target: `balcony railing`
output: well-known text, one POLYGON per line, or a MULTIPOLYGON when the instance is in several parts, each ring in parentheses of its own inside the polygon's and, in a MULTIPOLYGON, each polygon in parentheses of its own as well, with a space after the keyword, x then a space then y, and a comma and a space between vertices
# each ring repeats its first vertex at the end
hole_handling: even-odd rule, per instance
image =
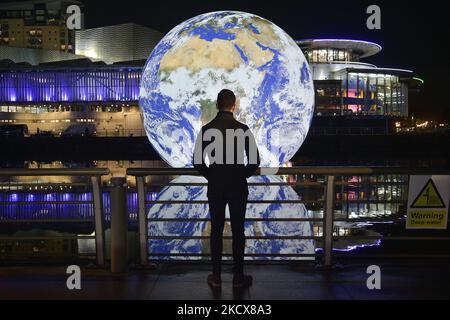
MULTIPOLYGON (((322 225, 322 236, 307 236, 273 237, 257 236, 247 237, 247 239, 291 239, 304 240, 311 239, 316 241, 316 252, 313 256, 322 256, 324 266, 330 267, 332 263, 333 244, 338 241, 347 240, 356 240, 379 239, 380 236, 370 236, 340 235, 336 234, 336 222, 366 222, 370 221, 385 222, 392 222, 392 217, 372 218, 364 217, 360 219, 345 217, 336 217, 335 205, 344 200, 337 200, 335 187, 344 183, 341 181, 337 183, 337 177, 346 176, 397 175, 409 175, 450 174, 450 169, 410 168, 353 167, 290 167, 288 168, 279 168, 276 175, 289 176, 313 175, 325 177, 322 183, 313 183, 299 179, 295 182, 285 183, 285 185, 304 186, 318 186, 324 189, 322 198, 313 201, 301 200, 250 200, 249 203, 302 203, 308 205, 308 201, 321 204, 323 212, 322 217, 261 219, 255 218, 248 220, 277 221, 289 221, 296 222, 305 221, 322 225), (323 246, 317 246, 317 242, 321 242, 323 246)), ((207 203, 207 201, 168 200, 164 201, 156 200, 146 200, 146 192, 156 185, 151 183, 145 183, 145 176, 164 176, 199 175, 194 169, 180 168, 132 168, 127 170, 127 174, 135 176, 138 194, 138 207, 140 250, 141 263, 146 264, 151 257, 164 255, 177 256, 203 256, 208 254, 188 254, 184 253, 173 254, 148 253, 148 247, 149 241, 160 239, 176 239, 172 236, 148 236, 148 205, 153 205, 159 203, 173 204, 180 203, 207 203)), ((442 237, 381 236, 383 241, 415 241, 419 240, 434 241, 450 241, 450 237, 446 236, 442 237)), ((207 219, 152 218, 152 222, 165 221, 177 222, 182 221, 207 221, 207 219)), ((274 256, 295 257, 306 256, 303 254, 249 254, 245 256, 274 256)), ((189 236, 183 236, 178 239, 199 239, 199 237, 189 236)), ((406 198, 397 201, 406 204, 406 198)), ((191 183, 179 184, 185 186, 194 185, 191 183)), ((447 253, 439 256, 450 257, 447 253)), ((375 204, 373 200, 364 200, 375 204)), ((206 235, 200 239, 209 239, 206 235)), ((392 255, 398 257, 402 255, 392 255)))
MULTIPOLYGON (((182 175, 194 176, 199 174, 192 168, 129 168, 126 174, 136 178, 136 190, 128 187, 125 179, 112 178, 112 182, 102 187, 100 183, 100 176, 110 175, 109 169, 93 168, 95 169, 0 169, 1 179, 11 179, 16 176, 25 177, 53 177, 57 176, 88 177, 89 183, 76 182, 73 186, 84 187, 82 194, 88 194, 85 198, 65 198, 65 191, 57 186, 53 189, 39 189, 39 184, 44 188, 52 187, 43 179, 34 184, 39 191, 28 191, 24 189, 4 190, 0 191, 0 207, 11 209, 1 211, 0 224, 21 224, 37 228, 43 223, 52 222, 64 223, 69 225, 84 221, 93 224, 95 232, 91 235, 63 235, 56 237, 1 235, 0 241, 50 240, 55 239, 64 240, 95 239, 95 251, 97 264, 101 265, 105 264, 105 229, 111 220, 111 261, 114 266, 117 259, 121 260, 121 254, 113 253, 126 238, 127 231, 133 223, 137 224, 139 239, 139 262, 145 266, 150 260, 165 258, 207 257, 209 253, 167 253, 149 252, 149 242, 164 239, 172 240, 183 239, 207 240, 209 236, 169 235, 148 235, 148 223, 163 222, 189 222, 198 223, 207 222, 209 218, 159 217, 149 219, 149 207, 158 204, 207 204, 206 200, 161 200, 156 197, 156 192, 168 184, 163 180, 182 175), (21 209, 33 204, 44 206, 54 206, 52 211, 23 215, 21 209), (67 206, 75 210, 66 211, 67 206), (25 197, 34 194, 32 198, 25 197)), ((254 235, 246 239, 263 240, 315 240, 315 250, 313 254, 282 253, 246 254, 250 257, 260 257, 268 259, 281 258, 320 258, 327 267, 332 265, 333 257, 342 256, 335 250, 340 242, 360 240, 378 240, 389 243, 404 241, 426 243, 445 243, 450 241, 448 232, 434 235, 424 234, 391 235, 349 234, 341 231, 340 222, 395 222, 404 223, 401 214, 369 217, 365 216, 351 217, 339 211, 338 207, 344 203, 357 202, 375 204, 384 202, 402 204, 406 207, 407 190, 396 199, 377 198, 366 195, 361 199, 349 199, 343 196, 343 187, 358 185, 358 179, 354 177, 369 177, 364 182, 363 186, 396 185, 402 184, 407 187, 408 175, 425 175, 450 174, 449 168, 353 167, 291 167, 278 169, 276 175, 285 177, 279 182, 262 182, 249 183, 250 187, 261 185, 293 186, 302 189, 314 189, 314 198, 303 197, 296 200, 250 199, 249 204, 283 204, 302 203, 309 209, 306 217, 251 217, 248 221, 277 222, 310 222, 320 231, 309 235, 293 234, 288 236, 254 235), (386 177, 390 175, 407 177, 400 181, 380 181, 373 176, 386 177)), ((410 249, 410 253, 378 255, 383 258, 421 257, 428 258, 450 257, 449 252, 422 254, 410 249)), ((205 183, 177 182, 169 186, 205 186, 205 183)))
MULTIPOLYGON (((64 241, 93 239, 95 242, 95 247, 96 261, 98 265, 104 265, 105 260, 104 211, 100 180, 102 176, 108 175, 110 173, 109 169, 105 168, 71 169, 63 168, 65 169, 0 169, 0 177, 6 178, 17 177, 56 177, 60 176, 79 177, 89 177, 90 184, 83 184, 81 185, 89 191, 84 193, 87 197, 74 200, 66 197, 67 191, 61 186, 46 190, 38 189, 38 185, 34 185, 36 189, 33 191, 21 191, 20 195, 27 194, 33 197, 31 198, 19 199, 19 191, 12 191, 2 192, 9 197, 0 203, 0 207, 5 208, 14 208, 11 213, 6 210, 2 210, 4 214, 0 218, 0 224, 23 224, 30 225, 37 228, 41 223, 53 223, 68 224, 88 222, 93 223, 95 231, 93 235, 29 236, 5 235, 0 235, 0 240, 9 241, 31 241, 35 240, 48 241, 62 240, 64 241), (32 205, 41 205, 52 208, 56 208, 57 215, 49 215, 47 211, 41 214, 35 212, 31 215, 21 216, 21 209, 29 207, 32 205), (79 210, 72 211, 73 207, 79 210)), ((69 186, 66 183, 64 187, 69 186)), ((45 184, 46 187, 51 187, 45 184)))

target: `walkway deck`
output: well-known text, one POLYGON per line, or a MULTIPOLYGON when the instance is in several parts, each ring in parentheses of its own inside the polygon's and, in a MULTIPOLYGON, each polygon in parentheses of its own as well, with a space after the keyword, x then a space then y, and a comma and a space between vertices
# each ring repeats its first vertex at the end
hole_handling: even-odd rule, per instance
POLYGON ((402 261, 397 263, 379 263, 382 271, 382 290, 368 290, 366 286, 366 264, 359 263, 336 268, 329 272, 317 270, 313 265, 297 264, 254 264, 246 266, 246 272, 254 276, 254 285, 247 290, 233 290, 231 284, 230 266, 226 264, 223 279, 223 286, 221 290, 215 291, 209 288, 205 282, 206 277, 209 272, 209 266, 205 264, 179 263, 158 264, 153 270, 132 270, 125 276, 114 276, 104 269, 82 268, 82 291, 69 291, 65 285, 67 276, 64 267, 0 267, 0 299, 183 299, 268 299, 272 300, 281 299, 450 299, 450 262, 432 261, 426 263, 402 261))

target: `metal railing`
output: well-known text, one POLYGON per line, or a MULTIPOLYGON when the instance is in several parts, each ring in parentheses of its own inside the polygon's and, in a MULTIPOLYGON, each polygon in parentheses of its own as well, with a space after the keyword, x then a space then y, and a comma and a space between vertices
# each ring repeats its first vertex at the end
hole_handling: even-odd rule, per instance
MULTIPOLYGON (((323 200, 313 202, 322 204, 323 212, 322 218, 277 218, 272 220, 281 221, 306 221, 319 223, 323 225, 322 236, 290 236, 289 239, 309 239, 322 241, 322 253, 317 252, 311 256, 322 256, 324 266, 329 268, 332 264, 334 242, 341 240, 356 239, 364 240, 381 238, 385 241, 450 241, 450 237, 446 236, 431 237, 403 236, 335 235, 336 222, 362 222, 375 221, 382 222, 383 218, 336 218, 335 205, 343 200, 336 200, 336 186, 349 184, 344 181, 338 181, 337 177, 349 176, 394 175, 409 175, 450 174, 450 169, 444 168, 407 168, 385 167, 284 167, 278 169, 276 175, 316 175, 325 177, 323 185, 324 189, 323 200)), ((161 184, 146 184, 144 179, 148 176, 164 176, 199 175, 194 169, 186 168, 128 168, 127 175, 135 176, 138 195, 138 209, 140 253, 140 260, 141 264, 147 264, 150 256, 158 256, 166 254, 148 254, 148 241, 155 239, 179 239, 207 239, 207 236, 182 236, 178 237, 170 236, 162 236, 148 237, 148 231, 147 206, 159 203, 173 204, 180 203, 208 203, 203 200, 192 201, 188 200, 146 200, 146 190, 151 187, 161 187, 161 184)), ((300 203, 307 204, 309 201, 299 200, 250 200, 249 203, 300 203)), ((152 222, 159 221, 208 221, 207 217, 194 219, 184 218, 152 218, 152 222)), ((305 181, 297 181, 292 183, 282 183, 286 185, 311 185, 319 186, 323 184, 305 181)), ((169 256, 204 256, 209 254, 188 254, 184 253, 176 254, 170 253, 169 256)), ((284 239, 284 237, 265 237, 253 236, 246 239, 284 239)), ((176 185, 205 185, 207 184, 178 183, 176 185)), ((250 218, 249 220, 269 221, 268 219, 258 218, 250 218)), ((285 254, 289 256, 301 256, 301 254, 285 254)), ((441 257, 450 257, 450 255, 433 255, 441 257)), ((400 257, 409 255, 392 255, 392 257, 400 257)), ((397 202, 407 202, 403 198, 397 202)), ((246 254, 246 256, 255 256, 255 254, 246 254)), ((273 254, 278 257, 283 254, 273 254)), ((269 257, 271 254, 262 254, 269 257)))
MULTIPOLYGON (((131 129, 125 129, 121 128, 117 129, 105 129, 97 128, 95 133, 88 133, 87 136, 108 137, 139 137, 146 136, 145 129, 141 128, 131 129)), ((58 138, 62 136, 82 136, 87 135, 82 131, 78 132, 69 134, 65 134, 63 129, 59 130, 48 130, 50 131, 42 130, 38 131, 37 129, 29 132, 26 136, 37 137, 53 137, 58 138)))
MULTIPOLYGON (((89 177, 91 190, 91 200, 77 200, 73 201, 65 199, 61 200, 46 199, 42 201, 16 201, 7 201, 0 204, 6 206, 26 206, 31 204, 60 205, 66 205, 70 204, 77 205, 91 205, 93 209, 95 236, 83 235, 57 236, 1 236, 0 240, 12 240, 16 241, 31 240, 65 240, 94 239, 95 243, 96 261, 99 266, 105 264, 105 247, 104 224, 101 181, 101 176, 107 175, 111 172, 106 168, 96 168, 70 169, 64 168, 62 169, 0 169, 0 177, 39 177, 50 176, 89 177)), ((19 218, 15 215, 14 217, 4 217, 0 222, 4 224, 15 223, 45 223, 54 222, 69 223, 88 221, 90 217, 72 217, 68 218, 39 216, 26 219, 19 218)))
POLYGON ((140 129, 97 129, 96 131, 96 135, 102 137, 137 137, 146 136, 145 130, 142 128, 138 128, 140 129))
MULTIPOLYGON (((87 219, 94 222, 95 235, 64 235, 56 237, 36 236, 1 236, 0 240, 20 240, 37 239, 41 240, 62 239, 95 239, 96 260, 99 265, 105 264, 105 213, 111 211, 111 243, 121 244, 116 238, 124 239, 123 235, 131 221, 130 214, 124 204, 128 201, 125 193, 133 194, 133 219, 137 207, 137 219, 139 238, 139 260, 141 264, 147 264, 150 258, 157 258, 168 254, 149 252, 149 241, 160 239, 194 239, 201 240, 208 239, 208 236, 172 236, 168 235, 148 236, 148 222, 208 222, 209 218, 159 217, 148 220, 148 207, 157 204, 206 204, 207 200, 161 200, 147 194, 168 185, 160 179, 183 175, 199 175, 194 169, 186 168, 127 168, 127 174, 136 178, 136 190, 129 189, 123 179, 113 179, 110 188, 110 208, 105 208, 100 178, 110 173, 108 168, 87 168, 85 169, 0 169, 0 177, 54 176, 89 177, 90 197, 84 200, 56 199, 45 198, 33 199, 32 203, 47 205, 72 204, 78 206, 91 205, 93 214, 88 215, 87 219), (153 182, 146 183, 146 176, 153 176, 153 182)), ((290 167, 288 168, 279 168, 276 175, 285 176, 293 176, 297 178, 278 182, 261 182, 249 183, 249 186, 268 185, 289 186, 303 188, 314 188, 318 198, 313 199, 303 198, 288 200, 261 199, 255 200, 250 199, 249 203, 259 204, 286 203, 300 203, 313 207, 323 213, 320 217, 310 215, 303 217, 253 217, 246 220, 253 221, 308 222, 321 226, 323 233, 316 235, 263 236, 256 235, 246 238, 265 240, 283 239, 296 240, 312 240, 320 243, 313 254, 292 253, 288 254, 279 253, 267 254, 251 253, 246 256, 259 257, 321 257, 325 266, 331 266, 338 241, 380 239, 387 241, 450 241, 449 233, 425 237, 419 234, 387 236, 361 235, 341 235, 337 230, 340 222, 349 222, 392 221, 400 218, 391 216, 382 218, 366 217, 351 218, 338 214, 338 206, 345 202, 360 202, 367 201, 374 204, 388 200, 370 199, 351 200, 342 198, 342 187, 347 187, 355 183, 342 177, 389 175, 423 175, 450 174, 450 170, 445 168, 339 167, 290 167), (305 176, 321 177, 316 181, 309 181, 305 176)), ((56 216, 36 215, 28 217, 17 215, 9 217, 5 215, 0 217, 0 223, 19 223, 64 222, 69 224, 86 220, 84 215, 56 216)), ((0 206, 27 206, 30 202, 26 199, 6 200, 0 197, 0 206)), ((169 186, 206 186, 206 183, 171 182, 169 186)), ((209 256, 205 253, 170 253, 169 256, 209 256)), ((113 254, 118 260, 118 271, 123 269, 122 250, 113 254)), ((390 199, 389 202, 406 204, 406 199, 402 197, 397 199, 390 199)), ((382 182, 368 180, 368 184, 374 186, 382 182)), ((393 257, 410 256, 410 253, 391 255, 393 257)), ((447 253, 429 256, 450 257, 447 253)), ((388 185, 398 185, 397 181, 387 181, 388 185)), ((407 187, 407 181, 401 180, 407 187)), ((16 188, 13 193, 18 193, 16 188)))
POLYGON ((408 130, 400 128, 366 127, 312 127, 310 130, 310 134, 314 136, 335 136, 339 135, 360 136, 375 136, 373 135, 382 136, 388 135, 391 136, 408 135, 412 135, 438 133, 444 133, 450 129, 446 127, 429 128, 427 129, 415 128, 408 130))
POLYGON ((389 131, 385 128, 373 127, 315 127, 311 129, 311 134, 315 136, 325 136, 348 135, 359 135, 357 136, 366 135, 392 135, 397 133, 389 131))

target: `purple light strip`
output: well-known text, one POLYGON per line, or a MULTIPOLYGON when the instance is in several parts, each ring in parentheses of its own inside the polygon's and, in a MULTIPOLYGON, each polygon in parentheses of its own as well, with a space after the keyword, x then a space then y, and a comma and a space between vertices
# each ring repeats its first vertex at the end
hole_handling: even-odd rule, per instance
POLYGON ((1 72, 0 85, 0 103, 16 102, 25 102, 29 103, 38 102, 75 102, 90 101, 94 102, 135 101, 139 95, 140 81, 140 70, 127 71, 121 70, 93 70, 91 71, 69 71, 65 72, 59 71, 37 72, 33 71, 15 72, 1 72))
POLYGON ((305 42, 309 41, 314 42, 350 42, 354 43, 365 44, 378 47, 380 51, 382 50, 382 46, 376 43, 368 41, 363 40, 349 39, 339 39, 325 38, 323 39, 312 39, 296 40, 296 42, 305 42))

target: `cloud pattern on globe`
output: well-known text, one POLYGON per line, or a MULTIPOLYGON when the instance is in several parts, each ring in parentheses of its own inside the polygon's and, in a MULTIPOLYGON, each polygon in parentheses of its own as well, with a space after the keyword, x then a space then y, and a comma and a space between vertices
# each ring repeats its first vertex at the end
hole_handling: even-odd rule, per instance
POLYGON ((147 60, 142 76, 139 102, 147 135, 153 147, 166 162, 174 167, 188 167, 192 165, 192 157, 195 139, 201 127, 212 119, 216 114, 216 98, 219 91, 224 88, 232 89, 238 97, 237 119, 247 124, 254 134, 261 154, 262 166, 276 167, 291 159, 305 139, 313 115, 314 103, 313 82, 307 61, 298 45, 280 28, 268 20, 249 13, 229 11, 222 11, 203 14, 190 19, 180 24, 169 32, 156 46, 147 60))

